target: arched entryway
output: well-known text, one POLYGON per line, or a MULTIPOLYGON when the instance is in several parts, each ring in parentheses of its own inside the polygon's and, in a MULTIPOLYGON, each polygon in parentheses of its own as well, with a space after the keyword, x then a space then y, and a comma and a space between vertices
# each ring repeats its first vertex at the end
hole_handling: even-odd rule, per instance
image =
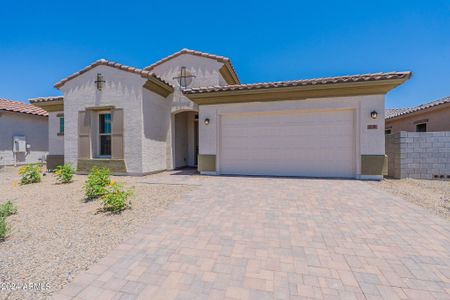
POLYGON ((198 147, 198 112, 194 111, 183 111, 174 114, 174 119, 173 160, 174 169, 186 167, 194 167, 197 165, 198 147))

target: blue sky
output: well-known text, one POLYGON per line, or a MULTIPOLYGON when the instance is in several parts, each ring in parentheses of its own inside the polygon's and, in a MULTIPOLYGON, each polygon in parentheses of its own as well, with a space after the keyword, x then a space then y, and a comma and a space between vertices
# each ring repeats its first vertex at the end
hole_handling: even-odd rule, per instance
POLYGON ((188 48, 230 57, 242 82, 275 81, 374 72, 411 70, 414 74, 411 80, 387 95, 387 107, 402 107, 415 105, 450 95, 450 1, 439 0, 427 1, 262 1, 86 1, 16 1, 2 1, 0 12, 0 97, 24 101, 31 97, 57 95, 61 93, 53 88, 54 83, 100 58, 105 58, 138 67, 143 67, 182 48, 188 48))

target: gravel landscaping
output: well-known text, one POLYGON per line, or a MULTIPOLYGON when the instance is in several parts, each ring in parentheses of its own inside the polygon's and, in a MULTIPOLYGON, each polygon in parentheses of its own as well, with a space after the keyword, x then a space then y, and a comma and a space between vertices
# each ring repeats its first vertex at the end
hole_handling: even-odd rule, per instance
POLYGON ((113 180, 124 184, 126 188, 133 187, 135 191, 132 200, 132 208, 117 215, 113 215, 99 211, 100 205, 99 201, 84 202, 82 186, 87 176, 75 175, 74 182, 67 184, 57 184, 55 178, 51 175, 44 176, 42 182, 23 186, 18 184, 17 168, 8 167, 0 170, 0 204, 9 200, 18 206, 18 213, 7 218, 12 230, 8 238, 0 244, 0 282, 3 286, 0 292, 0 299, 43 299, 60 289, 75 276, 106 255, 109 251, 134 233, 170 204, 180 199, 194 187, 182 185, 144 184, 145 177, 114 177, 113 180), (10 284, 22 285, 30 283, 43 284, 44 290, 18 290, 12 291, 5 285, 10 284))
POLYGON ((387 192, 428 209, 434 213, 450 220, 450 181, 430 180, 425 180, 406 178, 408 179, 387 179, 377 182, 367 182, 373 187, 387 192))

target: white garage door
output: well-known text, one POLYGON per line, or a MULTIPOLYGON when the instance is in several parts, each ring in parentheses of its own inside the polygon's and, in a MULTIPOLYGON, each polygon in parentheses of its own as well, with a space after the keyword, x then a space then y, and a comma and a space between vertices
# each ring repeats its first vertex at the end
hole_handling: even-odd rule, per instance
POLYGON ((310 112, 299 111, 260 113, 250 113, 222 115, 221 119, 220 150, 219 156, 220 162, 220 173, 225 174, 292 176, 333 177, 355 177, 355 166, 354 115, 352 110, 335 110, 310 112))

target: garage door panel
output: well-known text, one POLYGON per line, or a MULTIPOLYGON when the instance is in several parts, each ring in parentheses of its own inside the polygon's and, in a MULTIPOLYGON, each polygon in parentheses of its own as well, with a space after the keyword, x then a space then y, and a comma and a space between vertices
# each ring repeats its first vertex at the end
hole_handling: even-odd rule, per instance
POLYGON ((299 176, 338 177, 353 177, 355 173, 354 168, 354 123, 352 110, 337 111, 305 112, 298 111, 288 113, 283 112, 225 115, 221 117, 220 168, 221 173, 228 174, 299 176))

